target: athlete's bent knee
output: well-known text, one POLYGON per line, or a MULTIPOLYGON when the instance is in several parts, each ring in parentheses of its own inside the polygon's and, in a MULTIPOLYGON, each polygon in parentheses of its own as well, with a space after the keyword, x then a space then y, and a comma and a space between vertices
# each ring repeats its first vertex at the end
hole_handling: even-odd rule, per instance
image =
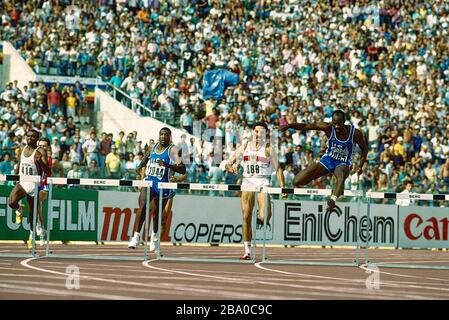
POLYGON ((293 181, 293 185, 298 188, 299 187, 305 186, 304 185, 304 177, 300 176, 296 176, 293 181))
POLYGON ((8 198, 8 206, 13 209, 17 209, 18 207, 18 202, 14 201, 10 198, 8 198))

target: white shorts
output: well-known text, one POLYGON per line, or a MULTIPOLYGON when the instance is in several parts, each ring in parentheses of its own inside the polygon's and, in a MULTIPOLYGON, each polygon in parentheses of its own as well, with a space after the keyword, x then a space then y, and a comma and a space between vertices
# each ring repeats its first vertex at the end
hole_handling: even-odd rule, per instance
POLYGON ((262 177, 262 178, 256 177, 258 178, 248 178, 244 177, 242 181, 242 187, 253 187, 260 188, 269 186, 270 182, 270 180, 271 179, 262 177))
POLYGON ((20 185, 25 191, 28 195, 33 197, 35 192, 35 183, 31 182, 19 182, 20 185))

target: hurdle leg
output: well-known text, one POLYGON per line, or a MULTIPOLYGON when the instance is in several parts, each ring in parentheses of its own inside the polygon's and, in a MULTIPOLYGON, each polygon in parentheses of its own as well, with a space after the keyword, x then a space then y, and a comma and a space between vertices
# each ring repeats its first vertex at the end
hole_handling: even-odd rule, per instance
POLYGON ((146 201, 145 220, 145 226, 144 228, 146 232, 145 231, 144 238, 144 260, 147 260, 148 258, 148 243, 149 223, 149 213, 150 209, 149 206, 150 200, 149 202, 150 194, 150 187, 147 187, 146 196, 146 201))
MULTIPOLYGON (((357 229, 356 232, 356 252, 355 265, 358 266, 359 266, 360 256, 360 250, 359 233, 357 229)), ((360 193, 357 199, 357 220, 359 224, 360 222, 360 218, 361 202, 361 198, 362 192, 360 189, 360 193)))
POLYGON ((33 224, 34 228, 32 236, 32 257, 34 258, 36 255, 35 241, 36 237, 37 217, 37 207, 39 192, 39 182, 35 182, 35 191, 33 203, 33 224))
POLYGON ((268 205, 270 205, 270 203, 268 201, 269 197, 268 193, 264 193, 264 200, 265 204, 264 209, 264 227, 263 238, 262 257, 262 261, 265 261, 266 259, 266 233, 267 221, 268 205))
POLYGON ((161 227, 162 223, 163 207, 163 190, 161 187, 159 195, 158 212, 158 226, 157 237, 158 241, 156 242, 156 246, 155 251, 156 249, 156 254, 157 260, 159 260, 161 256, 160 248, 161 238, 161 227))
POLYGON ((52 205, 51 207, 52 200, 52 196, 53 184, 51 181, 49 184, 49 194, 47 202, 47 230, 46 239, 47 237, 46 246, 46 256, 48 256, 50 252, 49 246, 50 240, 51 225, 52 217, 52 205))
POLYGON ((369 241, 370 233, 369 229, 370 225, 370 209, 371 199, 372 198, 368 197, 367 205, 367 219, 368 227, 366 233, 366 248, 365 261, 365 265, 368 265, 369 261, 368 259, 369 249, 369 241))
POLYGON ((256 238, 257 218, 257 213, 259 208, 258 203, 258 192, 255 192, 254 206, 253 211, 253 219, 252 238, 252 250, 254 254, 251 261, 254 263, 256 262, 256 238))

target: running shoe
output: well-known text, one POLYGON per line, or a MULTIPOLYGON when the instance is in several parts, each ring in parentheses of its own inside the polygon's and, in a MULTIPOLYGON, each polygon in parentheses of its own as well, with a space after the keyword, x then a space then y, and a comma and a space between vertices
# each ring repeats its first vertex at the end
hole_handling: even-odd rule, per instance
POLYGON ((24 205, 20 205, 18 209, 15 211, 16 215, 16 224, 21 224, 22 222, 23 217, 24 205))
POLYGON ((240 257, 240 260, 251 260, 251 254, 249 253, 245 253, 244 255, 240 257))
POLYGON ((138 236, 133 236, 131 240, 128 245, 128 248, 132 249, 136 249, 137 245, 138 246, 140 239, 140 235, 136 235, 138 236))

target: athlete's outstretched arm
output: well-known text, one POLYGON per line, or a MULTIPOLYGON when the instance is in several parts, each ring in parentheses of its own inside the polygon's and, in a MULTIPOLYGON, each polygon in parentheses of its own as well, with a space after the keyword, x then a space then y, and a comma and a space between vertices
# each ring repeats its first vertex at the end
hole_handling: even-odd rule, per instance
POLYGON ((271 161, 276 172, 276 174, 279 184, 281 188, 285 188, 285 181, 283 172, 282 168, 279 164, 277 155, 275 151, 271 146, 269 149, 269 150, 271 161))
POLYGON ((225 166, 227 171, 232 173, 235 175, 239 174, 238 173, 238 168, 239 166, 234 167, 234 163, 238 160, 243 153, 247 145, 247 142, 239 146, 236 151, 233 155, 228 161, 225 166))
POLYGON ((330 135, 331 125, 327 123, 309 123, 311 124, 305 123, 292 123, 278 127, 281 132, 285 131, 289 129, 293 129, 301 131, 316 130, 318 130, 323 131, 330 135))
POLYGON ((159 165, 161 165, 172 170, 177 173, 183 175, 186 173, 186 169, 184 164, 183 164, 182 160, 179 155, 179 151, 178 147, 174 146, 173 145, 170 149, 170 158, 173 163, 174 164, 168 163, 169 164, 166 163, 162 160, 158 160, 159 165))
POLYGON ((368 150, 365 139, 363 134, 359 129, 355 129, 354 136, 354 141, 357 143, 361 150, 361 154, 360 159, 358 170, 358 175, 362 174, 363 170, 363 167, 367 159, 368 150))
POLYGON ((47 153, 45 149, 41 147, 36 151, 36 159, 44 172, 47 174, 49 174, 51 170, 49 166, 48 165, 47 153))
POLYGON ((148 148, 148 150, 141 162, 136 170, 137 174, 140 178, 141 175, 141 172, 143 168, 145 168, 148 162, 152 149, 153 148, 148 148))
POLYGON ((187 176, 186 174, 182 174, 182 175, 175 176, 173 175, 169 180, 169 182, 175 182, 179 183, 184 181, 187 180, 187 176))
POLYGON ((16 175, 20 174, 19 170, 20 170, 21 157, 19 157, 19 159, 15 167, 13 173, 14 171, 15 176, 16 175))

